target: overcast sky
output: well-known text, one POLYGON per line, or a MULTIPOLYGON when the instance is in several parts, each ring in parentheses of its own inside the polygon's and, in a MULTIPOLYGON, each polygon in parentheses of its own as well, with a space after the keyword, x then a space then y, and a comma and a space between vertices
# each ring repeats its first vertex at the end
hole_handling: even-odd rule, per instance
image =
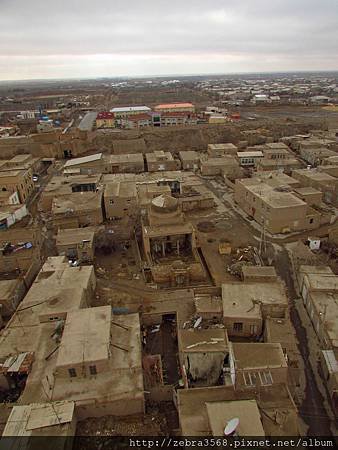
POLYGON ((140 76, 147 75, 308 70, 338 70, 338 0, 123 0, 0 0, 0 80, 15 79, 114 76, 140 76))

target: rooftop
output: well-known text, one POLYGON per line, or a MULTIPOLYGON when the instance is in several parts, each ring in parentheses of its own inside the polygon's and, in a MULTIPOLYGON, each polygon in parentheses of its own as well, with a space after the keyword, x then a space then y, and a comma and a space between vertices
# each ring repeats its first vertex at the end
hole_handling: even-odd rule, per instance
POLYGON ((199 158, 199 154, 195 151, 190 150, 188 151, 181 151, 180 150, 179 155, 182 160, 198 160, 199 158))
POLYGON ((83 157, 71 159, 65 163, 64 168, 68 168, 74 166, 82 164, 85 164, 89 162, 98 161, 102 159, 102 153, 98 153, 98 154, 91 155, 83 157))
POLYGON ((238 151, 237 153, 237 157, 240 158, 250 158, 259 157, 263 158, 263 156, 264 156, 262 151, 238 151))
POLYGON ((235 432, 240 436, 266 436, 262 425, 260 413, 256 400, 252 399, 252 400, 218 401, 220 402, 206 402, 206 408, 212 435, 218 437, 224 435, 224 430, 228 422, 235 417, 239 419, 239 424, 235 432))
POLYGON ((137 194, 136 183, 131 181, 129 182, 127 181, 123 182, 115 181, 117 182, 107 183, 105 186, 104 197, 109 197, 111 196, 123 198, 127 198, 136 197, 137 194))
POLYGON ((296 174, 310 178, 319 182, 327 182, 331 183, 338 184, 338 179, 324 172, 317 171, 316 169, 297 169, 292 171, 292 175, 296 174))
POLYGON ((271 368, 288 367, 280 343, 231 343, 235 365, 235 369, 239 370, 244 369, 258 369, 271 368))
POLYGON ((111 164, 132 163, 144 163, 143 154, 141 153, 134 153, 130 154, 121 154, 111 155, 109 156, 109 160, 111 164))
POLYGON ((211 328, 207 329, 182 329, 178 330, 178 334, 179 348, 181 352, 191 353, 218 352, 223 352, 228 350, 228 338, 227 333, 225 329, 214 329, 211 328))
POLYGON ((253 175, 253 179, 254 178, 258 180, 262 180, 273 187, 279 186, 283 186, 287 185, 291 186, 300 184, 299 180, 297 180, 286 174, 279 171, 271 171, 269 172, 258 172, 253 175))
POLYGON ((319 319, 322 323, 325 330, 329 338, 332 347, 338 347, 338 292, 310 292, 310 296, 315 310, 319 319))
POLYGON ((181 389, 177 391, 177 399, 180 424, 183 436, 204 436, 211 435, 212 430, 207 411, 206 404, 224 402, 256 399, 259 410, 263 413, 261 417, 264 430, 267 435, 283 436, 287 435, 292 436, 298 435, 297 422, 297 411, 287 388, 284 384, 275 384, 270 386, 258 387, 258 391, 239 390, 235 391, 233 386, 223 386, 203 388, 185 389, 181 389), (276 417, 278 414, 280 421, 271 420, 271 417, 276 417))
POLYGON ((320 194, 321 196, 322 192, 312 187, 300 187, 298 188, 294 188, 294 191, 299 194, 302 195, 320 194))
POLYGON ((105 360, 109 359, 110 332, 111 324, 111 306, 100 306, 102 307, 88 308, 76 311, 67 314, 65 325, 59 350, 56 365, 57 368, 78 365, 85 363, 105 360))
POLYGON ((68 260, 62 256, 58 256, 47 259, 31 287, 4 330, 0 338, 0 358, 6 357, 10 354, 28 351, 35 351, 39 345, 40 323, 40 317, 46 320, 50 315, 62 318, 69 312, 83 307, 90 298, 90 294, 91 290, 95 284, 95 276, 93 266, 73 267, 69 267, 68 260))
POLYGON ((272 186, 265 181, 258 178, 253 178, 243 179, 236 181, 243 184, 247 189, 267 203, 270 207, 275 208, 288 208, 297 206, 301 206, 305 207, 308 205, 304 201, 299 198, 292 193, 287 191, 283 191, 279 189, 282 186, 278 185, 275 187, 272 186))
POLYGON ((62 214, 75 215, 81 211, 86 211, 101 210, 102 191, 93 192, 89 191, 87 192, 78 192, 70 193, 66 196, 58 197, 54 197, 52 204, 52 214, 55 216, 62 214))
POLYGON ((291 323, 289 318, 283 319, 272 318, 268 317, 265 321, 265 330, 267 338, 267 342, 277 343, 281 343, 282 347, 286 343, 290 343, 296 346, 297 339, 296 341, 295 331, 291 323))
POLYGON ((10 299, 13 294, 13 291, 17 288, 18 282, 21 280, 17 279, 12 279, 14 280, 0 280, 0 302, 6 299, 10 299))
POLYGON ((161 109, 178 108, 192 108, 195 106, 191 103, 187 103, 181 102, 183 103, 174 103, 160 104, 156 106, 155 105, 155 109, 161 109))
POLYGON ((245 316, 253 314, 258 311, 257 307, 261 304, 274 305, 287 305, 288 302, 283 285, 279 282, 267 283, 238 283, 234 282, 230 283, 222 284, 223 311, 229 316, 233 315, 237 318, 239 313, 245 316))
POLYGON ((280 150, 285 149, 283 150, 289 151, 289 148, 285 143, 281 142, 275 142, 271 143, 267 143, 263 145, 266 147, 266 148, 275 150, 276 149, 280 150))
POLYGON ((12 178, 17 177, 21 175, 23 175, 23 171, 19 170, 8 170, 10 171, 0 172, 0 177, 3 178, 14 177, 12 178))
POLYGON ((17 437, 22 436, 67 436, 70 431, 70 424, 73 420, 75 406, 74 402, 62 401, 57 402, 40 404, 33 403, 29 405, 19 406, 14 406, 7 421, 3 434, 3 436, 13 436, 17 437))
POLYGON ((168 161, 173 161, 174 159, 172 155, 168 150, 168 152, 160 151, 155 151, 152 153, 146 153, 146 158, 148 162, 168 161))
POLYGON ((146 106, 129 106, 125 107, 116 107, 111 109, 110 112, 113 113, 125 113, 130 112, 147 111, 151 111, 151 108, 150 108, 146 106))
POLYGON ((91 131, 92 129, 97 116, 97 112, 87 112, 80 122, 78 126, 78 128, 82 131, 91 131))
POLYGON ((56 238, 56 245, 70 245, 83 242, 84 241, 88 241, 93 242, 95 231, 89 227, 85 228, 67 229, 59 229, 56 238))
POLYGON ((55 195, 55 194, 59 195, 72 193, 72 187, 75 186, 85 184, 91 184, 98 185, 102 175, 76 175, 71 177, 61 176, 54 176, 51 180, 45 187, 43 194, 51 194, 55 195))

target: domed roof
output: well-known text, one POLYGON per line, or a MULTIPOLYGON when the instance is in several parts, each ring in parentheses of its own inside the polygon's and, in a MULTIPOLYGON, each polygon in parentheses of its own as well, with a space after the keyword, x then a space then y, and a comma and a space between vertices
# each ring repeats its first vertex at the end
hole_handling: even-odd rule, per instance
POLYGON ((157 211, 160 212, 165 212, 174 211, 178 209, 178 200, 170 195, 168 194, 163 194, 154 198, 152 201, 152 208, 157 211))

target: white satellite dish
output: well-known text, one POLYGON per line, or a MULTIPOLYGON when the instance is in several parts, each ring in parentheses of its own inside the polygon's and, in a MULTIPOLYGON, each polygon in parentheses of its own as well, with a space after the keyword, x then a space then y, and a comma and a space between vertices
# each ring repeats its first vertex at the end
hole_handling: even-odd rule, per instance
POLYGON ((228 436, 234 433, 239 424, 239 418, 234 418, 230 420, 229 420, 225 428, 224 429, 224 435, 227 436, 228 436))

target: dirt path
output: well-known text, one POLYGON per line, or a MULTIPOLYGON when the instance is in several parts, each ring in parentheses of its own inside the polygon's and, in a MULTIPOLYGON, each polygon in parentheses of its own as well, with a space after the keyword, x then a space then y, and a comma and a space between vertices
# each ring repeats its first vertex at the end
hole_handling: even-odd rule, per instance
POLYGON ((289 257, 286 250, 284 249, 278 253, 275 264, 276 270, 287 286, 290 305, 290 314, 291 320, 295 329, 298 342, 298 347, 304 362, 306 383, 304 400, 299 407, 299 414, 308 427, 307 435, 312 436, 325 436, 332 435, 331 426, 331 421, 327 409, 328 407, 326 399, 322 394, 324 388, 316 364, 314 372, 313 365, 313 360, 317 360, 318 343, 312 334, 314 334, 302 301, 298 298, 291 273, 289 257))

